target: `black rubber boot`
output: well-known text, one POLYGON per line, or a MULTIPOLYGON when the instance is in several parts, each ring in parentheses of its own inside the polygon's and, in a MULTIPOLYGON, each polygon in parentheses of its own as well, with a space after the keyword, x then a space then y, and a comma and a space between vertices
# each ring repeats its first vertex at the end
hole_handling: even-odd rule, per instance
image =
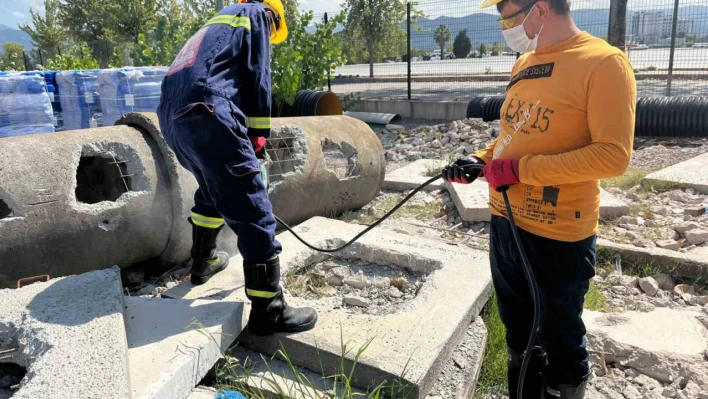
POLYGON ((310 330, 315 326, 317 319, 317 312, 311 308, 293 308, 287 305, 279 284, 280 276, 279 258, 276 257, 263 263, 244 261, 244 270, 246 293, 252 304, 248 325, 249 332, 255 335, 264 336, 279 332, 300 332, 310 330))
POLYGON ((223 226, 215 229, 202 227, 194 224, 190 218, 189 220, 193 227, 193 243, 191 251, 191 256, 193 261, 191 269, 191 282, 196 285, 200 285, 206 283, 212 276, 226 268, 229 263, 229 255, 225 252, 216 250, 217 244, 217 237, 223 226))
POLYGON ((587 383, 587 378, 577 385, 565 384, 558 384, 548 383, 546 387, 545 395, 545 399, 583 399, 587 383))
POLYGON ((521 398, 517 396, 519 380, 523 359, 523 354, 507 347, 508 359, 508 373, 507 373, 509 389, 509 399, 540 399, 544 398, 544 389, 542 372, 546 362, 546 356, 543 350, 539 347, 534 347, 531 353, 531 356, 525 376, 523 389, 521 398))

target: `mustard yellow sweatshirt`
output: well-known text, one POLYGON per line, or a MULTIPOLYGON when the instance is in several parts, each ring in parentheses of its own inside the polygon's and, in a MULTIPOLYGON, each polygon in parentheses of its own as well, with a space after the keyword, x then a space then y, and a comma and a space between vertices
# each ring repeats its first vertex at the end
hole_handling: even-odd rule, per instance
MULTIPOLYGON (((499 137, 487 148, 475 155, 488 163, 493 159, 520 158, 519 176, 521 184, 510 187, 508 193, 517 224, 521 228, 534 234, 552 239, 571 242, 585 239, 597 232, 600 201, 600 179, 621 175, 626 170, 632 154, 636 103, 636 85, 633 70, 625 54, 602 40, 583 32, 565 41, 544 49, 525 54, 516 62, 501 111, 501 129, 499 137)), ((493 214, 507 216, 502 195, 490 189, 490 208, 493 214)))

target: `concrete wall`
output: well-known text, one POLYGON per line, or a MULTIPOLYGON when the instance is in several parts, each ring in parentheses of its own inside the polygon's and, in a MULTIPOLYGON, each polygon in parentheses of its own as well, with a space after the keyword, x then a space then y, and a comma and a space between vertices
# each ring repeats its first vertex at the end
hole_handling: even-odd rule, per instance
MULTIPOLYGON (((48 274, 51 278, 107 268, 115 265, 126 267, 149 261, 165 266, 188 260, 191 246, 191 225, 187 222, 197 184, 192 175, 181 167, 161 136, 156 114, 130 114, 119 121, 117 126, 2 139, 0 149, 0 287, 15 287, 19 278, 48 274)), ((281 156, 274 164, 282 173, 274 176, 270 191, 275 214, 288 223, 297 223, 317 215, 326 216, 362 207, 374 198, 382 186, 385 173, 384 153, 378 138, 365 123, 345 116, 285 118, 274 121, 273 135, 269 143, 268 155, 281 156), (274 147, 279 140, 287 144, 288 157, 283 156, 285 150, 274 147)), ((235 253, 236 237, 230 229, 223 229, 219 242, 231 253, 235 253)))
POLYGON ((368 100, 364 99, 349 111, 364 112, 387 113, 399 114, 403 118, 441 119, 461 120, 466 118, 468 104, 464 102, 422 101, 392 100, 368 100))

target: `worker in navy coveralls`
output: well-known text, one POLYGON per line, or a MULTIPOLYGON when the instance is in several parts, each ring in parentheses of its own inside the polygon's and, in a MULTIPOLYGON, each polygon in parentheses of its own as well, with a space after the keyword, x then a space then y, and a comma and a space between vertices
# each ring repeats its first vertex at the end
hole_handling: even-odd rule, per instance
POLYGON ((256 335, 267 335, 277 332, 293 332, 311 330, 317 321, 315 309, 289 307, 285 302, 280 285, 279 255, 282 247, 275 237, 276 223, 261 173, 259 158, 263 157, 265 141, 270 135, 271 111, 270 44, 282 43, 288 35, 282 0, 240 0, 240 3, 225 7, 189 40, 173 62, 162 84, 162 95, 157 114, 164 137, 182 165, 194 175, 199 185, 194 197, 195 203, 189 220, 193 227, 193 233, 191 281, 195 284, 203 284, 213 275, 225 269, 229 262, 227 253, 217 251, 216 238, 225 223, 238 235, 238 247, 243 259, 246 295, 253 303, 247 328, 256 335))

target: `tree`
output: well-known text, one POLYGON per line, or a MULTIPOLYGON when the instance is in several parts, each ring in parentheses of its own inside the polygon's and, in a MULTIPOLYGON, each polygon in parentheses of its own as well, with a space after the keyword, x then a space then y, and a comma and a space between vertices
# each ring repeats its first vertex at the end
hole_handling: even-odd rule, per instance
POLYGON ((272 93, 278 106, 284 103, 293 104, 297 91, 304 89, 321 89, 326 81, 328 71, 332 71, 338 66, 344 64, 344 58, 342 54, 341 41, 336 39, 334 29, 345 21, 344 13, 340 13, 330 20, 328 24, 316 23, 308 30, 314 16, 312 12, 300 14, 297 9, 297 0, 285 0, 284 4, 288 22, 289 34, 287 41, 272 47, 271 61, 272 93))
POLYGON ((472 44, 470 39, 467 33, 466 29, 459 32, 454 41, 453 48, 453 52, 456 58, 460 59, 468 56, 472 48, 472 44))
POLYGON ((487 46, 483 43, 481 43, 479 47, 479 55, 482 56, 486 54, 487 52, 487 46))
MULTIPOLYGON (((406 2, 402 0, 345 0, 343 7, 346 14, 345 35, 353 41, 359 41, 365 45, 370 67, 370 77, 374 76, 373 66, 376 55, 378 44, 383 43, 406 43, 399 39, 406 34, 401 25, 406 17, 406 2)), ((421 15, 417 10, 415 16, 421 15)))
POLYGON ((67 30, 71 39, 77 43, 87 43, 95 57, 99 59, 101 67, 106 67, 110 56, 116 43, 126 41, 137 42, 140 33, 149 31, 154 27, 158 16, 157 9, 157 0, 126 0, 116 1, 94 0, 58 0, 58 14, 61 25, 67 30))
POLYGON ((505 47, 504 43, 496 42, 493 45, 493 51, 497 53, 496 55, 501 55, 504 51, 505 47))
POLYGON ((16 43, 12 42, 6 42, 2 44, 3 50, 2 61, 4 70, 19 71, 25 71, 24 48, 21 44, 16 43))
POLYGON ((434 34, 434 40, 440 48, 440 58, 443 59, 445 54, 444 49, 446 44, 450 41, 451 35, 449 28, 445 25, 439 25, 434 34))
POLYGON ((93 69, 99 69, 99 63, 93 57, 88 45, 85 42, 78 45, 70 46, 61 54, 47 61, 47 69, 52 70, 70 70, 93 69))
POLYGON ((20 24, 19 28, 28 34, 37 48, 42 52, 42 58, 50 58, 54 56, 57 50, 67 39, 64 28, 59 23, 57 12, 58 13, 59 2, 56 0, 45 0, 45 15, 44 17, 30 7, 30 12, 33 27, 27 24, 20 24))

